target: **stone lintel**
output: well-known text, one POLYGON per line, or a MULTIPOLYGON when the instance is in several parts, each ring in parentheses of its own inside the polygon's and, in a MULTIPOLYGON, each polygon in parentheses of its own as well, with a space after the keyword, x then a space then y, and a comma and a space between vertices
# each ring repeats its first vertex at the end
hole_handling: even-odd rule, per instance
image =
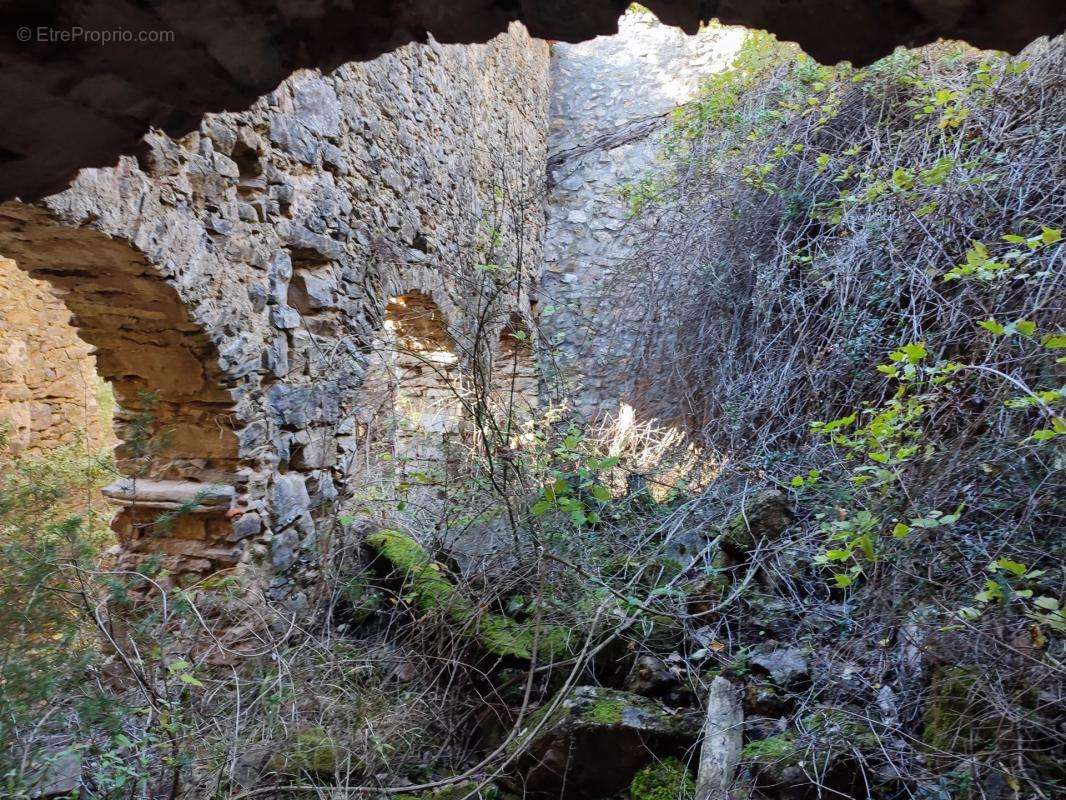
POLYGON ((136 506, 169 510, 185 509, 191 513, 215 513, 230 509, 236 494, 234 487, 224 484, 171 480, 155 480, 122 478, 102 489, 104 496, 111 503, 122 506, 136 506))

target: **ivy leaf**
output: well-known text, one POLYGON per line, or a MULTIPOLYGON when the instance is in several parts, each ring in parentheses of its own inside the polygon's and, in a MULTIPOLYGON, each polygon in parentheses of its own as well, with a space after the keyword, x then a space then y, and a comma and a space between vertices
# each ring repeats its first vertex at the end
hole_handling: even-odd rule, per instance
POLYGON ((1041 239, 1044 244, 1049 245, 1059 242, 1062 238, 1062 233, 1060 229, 1055 229, 1044 226, 1042 226, 1041 239))
POLYGON ((837 588, 846 588, 852 585, 854 581, 852 577, 842 574, 837 574, 833 576, 837 588))
POLYGON ((907 359, 909 363, 916 364, 928 354, 924 343, 919 342, 905 345, 900 349, 907 359))
POLYGON ((928 529, 937 527, 941 524, 938 520, 930 518, 920 518, 911 520, 911 526, 917 528, 928 529))
POLYGON ((994 319, 990 318, 990 319, 978 323, 978 326, 990 332, 995 335, 1000 336, 1004 335, 1006 331, 1005 327, 999 323, 994 319))
POLYGON ((531 512, 534 517, 538 517, 543 515, 549 511, 551 507, 551 503, 546 500, 540 500, 531 507, 531 512))

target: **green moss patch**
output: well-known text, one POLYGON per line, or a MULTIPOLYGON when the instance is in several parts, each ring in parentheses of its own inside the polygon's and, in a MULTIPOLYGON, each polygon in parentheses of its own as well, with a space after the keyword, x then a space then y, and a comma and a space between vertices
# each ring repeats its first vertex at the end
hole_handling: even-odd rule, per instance
POLYGON ((696 787, 695 782, 683 763, 672 757, 647 766, 635 775, 630 787, 630 800, 689 800, 694 796, 696 787))
POLYGON ((267 767, 270 772, 294 774, 305 773, 316 775, 329 775, 335 773, 342 760, 343 752, 339 744, 325 729, 318 726, 299 731, 286 751, 273 756, 268 763, 267 767))
MULTIPOLYGON (((435 562, 413 537, 397 531, 385 529, 367 536, 367 543, 391 564, 399 574, 410 602, 422 611, 444 613, 449 620, 474 637, 485 650, 497 656, 531 659, 537 638, 536 626, 530 623, 522 623, 500 614, 482 612, 475 603, 462 595, 439 563, 435 562)), ((541 626, 537 649, 540 657, 553 658, 571 653, 571 631, 558 626, 541 626)))

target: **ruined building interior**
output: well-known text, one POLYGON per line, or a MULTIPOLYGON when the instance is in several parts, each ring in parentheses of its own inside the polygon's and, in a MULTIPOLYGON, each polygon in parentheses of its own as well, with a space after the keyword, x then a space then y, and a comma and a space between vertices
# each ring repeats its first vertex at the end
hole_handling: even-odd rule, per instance
POLYGON ((177 30, 173 44, 101 48, 0 44, 0 119, 0 407, 9 455, 26 455, 63 447, 114 452, 116 472, 102 491, 115 537, 107 568, 134 573, 150 561, 163 590, 198 585, 211 576, 234 575, 246 601, 282 610, 287 620, 313 619, 337 539, 400 524, 421 532, 424 547, 448 552, 469 575, 510 557, 501 511, 451 529, 448 506, 464 450, 491 439, 502 452, 521 449, 526 424, 560 403, 588 422, 626 414, 672 422, 677 411, 632 354, 644 321, 642 309, 615 302, 640 234, 622 187, 655 165, 674 110, 694 98, 707 78, 731 66, 749 28, 766 28, 825 62, 870 63, 899 45, 916 46, 943 37, 1013 51, 1064 29, 1064 7, 1053 0, 1025 2, 651 2, 625 13, 625 3, 377 2, 353 5, 220 2, 178 12, 169 4, 94 3, 92 14, 65 0, 44 11, 28 3, 4 4, 13 24, 128 24, 177 30), (502 430, 485 431, 486 408, 503 409, 502 430))

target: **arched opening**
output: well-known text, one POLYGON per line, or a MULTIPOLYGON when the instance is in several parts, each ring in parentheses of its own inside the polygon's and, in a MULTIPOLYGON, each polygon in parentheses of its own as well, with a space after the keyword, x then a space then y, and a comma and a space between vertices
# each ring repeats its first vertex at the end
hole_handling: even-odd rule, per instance
MULTIPOLYGON (((362 389, 362 406, 367 440, 377 446, 378 456, 393 464, 389 476, 394 488, 413 505, 437 513, 443 488, 454 473, 462 427, 461 377, 456 347, 439 306, 428 294, 414 290, 390 298, 386 305, 380 334, 373 346, 372 358, 362 389)), ((366 473, 369 478, 379 466, 368 461, 366 473)))
POLYGON ((532 330, 523 317, 516 312, 509 319, 500 334, 498 346, 495 354, 491 380, 493 409, 502 433, 509 437, 516 433, 515 428, 530 417, 538 402, 538 379, 532 330))
POLYGON ((387 305, 384 326, 392 344, 395 387, 393 402, 396 419, 395 456, 404 478, 428 485, 441 485, 447 481, 461 425, 461 417, 459 361, 452 338, 447 331, 442 313, 433 299, 417 290, 391 298, 387 305))
POLYGON ((62 226, 41 208, 11 203, 0 206, 0 252, 33 278, 45 282, 68 309, 70 322, 95 356, 97 373, 112 386, 115 400, 114 433, 118 442, 114 452, 120 478, 103 491, 116 510, 111 524, 123 548, 122 566, 137 565, 152 557, 173 576, 201 575, 234 565, 239 553, 227 539, 232 529, 227 515, 239 490, 237 444, 231 421, 233 404, 212 343, 179 294, 155 266, 129 244, 91 229, 62 226))

